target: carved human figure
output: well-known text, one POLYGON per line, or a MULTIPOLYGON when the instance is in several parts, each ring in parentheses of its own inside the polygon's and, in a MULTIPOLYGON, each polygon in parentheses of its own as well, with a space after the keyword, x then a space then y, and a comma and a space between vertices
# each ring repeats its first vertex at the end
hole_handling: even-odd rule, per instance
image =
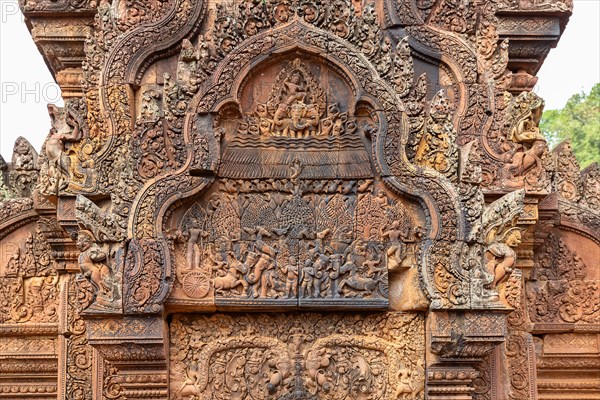
POLYGON ((329 257, 326 255, 321 253, 315 252, 313 261, 314 271, 315 275, 313 281, 313 297, 317 298, 321 297, 321 292, 322 288, 326 282, 328 280, 329 276, 326 271, 329 263, 329 257))
POLYGON ((255 261, 255 253, 250 252, 247 256, 245 265, 238 261, 233 252, 229 252, 230 257, 230 261, 225 264, 227 269, 224 275, 220 276, 216 276, 213 280, 213 283, 216 293, 220 293, 237 288, 241 286, 241 290, 238 292, 238 296, 246 293, 249 285, 243 277, 243 275, 247 273, 248 269, 255 261))
POLYGON ((44 308, 48 295, 47 288, 54 286, 58 283, 59 276, 57 274, 44 277, 33 277, 27 280, 27 303, 31 306, 34 313, 35 314, 44 308))
POLYGON ((405 254, 406 246, 402 240, 406 239, 404 230, 402 228, 400 220, 394 220, 387 231, 381 230, 381 237, 383 240, 388 239, 390 244, 386 252, 387 260, 387 267, 391 270, 400 266, 406 256, 405 254))
POLYGON ((298 296, 297 295, 298 271, 297 261, 295 257, 290 257, 288 263, 282 267, 282 271, 286 276, 285 291, 285 295, 290 298, 298 296))
POLYGON ((23 268, 25 274, 30 276, 36 274, 36 264, 34 254, 34 238, 31 234, 26 240, 24 245, 23 258, 22 268, 23 268))
POLYGON ((20 257, 21 259, 20 254, 21 252, 20 247, 16 247, 16 252, 11 255, 6 265, 6 275, 9 276, 16 276, 19 272, 21 266, 20 257))
POLYGON ((284 89, 285 89, 284 93, 285 100, 282 99, 281 105, 285 107, 289 107, 295 102, 303 102, 307 94, 305 86, 303 82, 302 74, 298 71, 294 71, 291 75, 287 80, 283 82, 284 89))
POLYGON ((520 186, 522 182, 517 178, 529 176, 536 180, 543 170, 542 158, 546 150, 546 140, 539 130, 539 125, 545 103, 534 92, 523 92, 509 105, 506 118, 510 121, 508 140, 502 144, 504 166, 502 172, 505 186, 520 186))
POLYGON ((81 140, 83 133, 80 128, 79 123, 72 112, 66 108, 62 109, 50 104, 48 110, 52 123, 52 127, 44 144, 44 149, 48 164, 47 174, 52 186, 47 189, 55 191, 65 188, 68 183, 69 171, 71 167, 71 159, 66 152, 66 142, 76 142, 81 140))
POLYGON ((110 268, 107 263, 108 255, 95 242, 94 237, 91 232, 85 230, 81 230, 78 235, 76 245, 81 252, 78 259, 80 269, 84 277, 91 283, 95 290, 96 294, 95 300, 97 304, 108 306, 114 299, 115 282, 110 268))
POLYGON ((194 228, 189 228, 189 238, 187 242, 186 256, 187 266, 190 269, 197 269, 200 267, 201 251, 199 241, 203 231, 202 229, 194 228))
POLYGON ((340 281, 338 292, 342 295, 345 288, 348 287, 359 296, 369 296, 376 288, 378 283, 378 279, 374 279, 370 276, 375 276, 374 266, 380 263, 381 259, 376 259, 368 260, 363 263, 363 266, 367 266, 368 270, 368 277, 364 277, 359 275, 355 257, 353 253, 349 253, 345 264, 341 267, 340 274, 348 274, 340 281))
POLYGON ((486 268, 493 277, 491 284, 491 288, 496 288, 503 280, 507 275, 511 273, 516 260, 516 254, 514 249, 520 245, 521 241, 521 232, 517 229, 509 231, 504 242, 495 242, 488 246, 485 255, 486 268))
POLYGON ((330 292, 330 297, 336 298, 340 298, 339 285, 339 281, 341 274, 341 269, 344 258, 343 254, 334 254, 329 257, 329 265, 328 272, 329 270, 330 292))
POLYGON ((29 143, 23 138, 19 138, 15 143, 13 155, 13 163, 12 168, 15 170, 31 170, 35 169, 34 159, 34 155, 31 150, 29 143))
POLYGON ((311 296, 312 294, 313 281, 315 276, 315 271, 312 265, 312 259, 306 259, 302 270, 300 292, 300 297, 307 298, 311 296))
POLYGON ((270 275, 264 272, 268 269, 274 267, 274 260, 278 251, 261 240, 257 240, 255 247, 258 255, 258 259, 247 276, 247 280, 251 285, 251 295, 255 298, 268 298, 269 282, 270 275))
POLYGON ((394 398, 399 399, 408 399, 412 397, 408 397, 414 392, 411 386, 411 371, 406 368, 402 368, 398 370, 398 375, 397 377, 399 382, 397 387, 395 391, 394 398))
POLYGON ((527 138, 516 139, 518 145, 515 152, 510 152, 508 148, 506 149, 507 153, 503 156, 506 164, 503 168, 503 172, 505 177, 510 179, 524 176, 530 174, 534 176, 538 175, 543 170, 542 157, 546 150, 546 141, 542 135, 538 130, 538 134, 533 139, 527 138))
POLYGON ((292 173, 290 177, 290 180, 295 184, 297 184, 298 180, 303 168, 302 162, 297 158, 295 158, 290 166, 292 173))
POLYGON ((199 391, 198 386, 202 378, 197 361, 192 361, 186 371, 185 378, 179 392, 181 396, 190 396, 197 395, 199 391))
MULTIPOLYGON (((308 94, 305 80, 302 74, 299 70, 295 70, 286 78, 282 84, 280 98, 273 115, 273 122, 275 130, 272 134, 288 137, 307 137, 318 132, 320 117, 319 111, 315 104, 306 104, 305 100, 308 94)), ((257 115, 261 118, 266 118, 265 112, 259 112, 257 107, 257 115)))
POLYGON ((381 257, 372 251, 369 255, 368 259, 363 262, 363 267, 366 272, 366 275, 370 278, 376 277, 380 271, 381 257))

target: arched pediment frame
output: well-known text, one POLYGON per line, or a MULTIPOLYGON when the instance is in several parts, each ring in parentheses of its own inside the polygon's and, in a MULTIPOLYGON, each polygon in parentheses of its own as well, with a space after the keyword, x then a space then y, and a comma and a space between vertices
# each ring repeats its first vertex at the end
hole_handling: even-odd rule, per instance
POLYGON ((174 206, 186 198, 201 192, 211 183, 218 169, 220 150, 220 134, 212 128, 220 107, 236 102, 240 86, 245 76, 257 66, 275 56, 291 52, 298 52, 317 56, 341 74, 348 85, 355 90, 356 100, 366 102, 372 106, 377 117, 378 129, 372 136, 372 155, 378 173, 385 184, 391 191, 419 202, 427 214, 427 232, 423 240, 418 262, 423 283, 434 308, 458 305, 465 306, 468 301, 468 288, 458 275, 454 280, 453 301, 435 287, 435 265, 453 265, 453 246, 464 239, 465 224, 455 188, 451 182, 435 171, 415 166, 408 161, 404 149, 407 139, 407 120, 402 103, 391 86, 382 79, 367 59, 348 42, 329 33, 296 20, 271 30, 260 33, 241 43, 222 60, 209 79, 202 86, 189 105, 184 130, 189 151, 188 162, 177 172, 157 177, 146 184, 135 200, 129 223, 129 236, 135 241, 155 240, 161 244, 161 255, 167 263, 170 258, 164 230, 164 222, 174 206), (197 144, 201 142, 207 143, 203 151, 197 144))
POLYGON ((149 21, 142 18, 135 24, 124 30, 118 28, 116 5, 106 4, 99 6, 97 18, 97 34, 86 41, 85 85, 88 124, 94 127, 95 132, 86 132, 86 136, 75 150, 82 163, 82 172, 87 178, 80 182, 71 180, 66 191, 72 194, 108 194, 108 181, 116 176, 115 166, 123 167, 124 162, 114 155, 127 152, 134 125, 134 89, 139 85, 143 75, 152 64, 177 52, 183 39, 195 34, 199 29, 207 10, 207 1, 175 0, 163 3, 165 7, 169 7, 159 19, 149 21))

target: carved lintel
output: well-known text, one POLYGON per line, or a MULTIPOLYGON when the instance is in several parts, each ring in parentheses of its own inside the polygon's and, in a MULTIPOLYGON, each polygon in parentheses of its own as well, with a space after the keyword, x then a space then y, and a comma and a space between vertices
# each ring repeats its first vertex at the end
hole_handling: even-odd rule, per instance
POLYGON ((358 389, 376 398, 389 399, 423 399, 425 374, 423 352, 424 328, 422 315, 411 313, 382 313, 359 317, 351 314, 303 314, 300 319, 294 314, 269 314, 174 315, 170 328, 171 348, 170 358, 171 372, 171 393, 181 397, 210 395, 215 392, 227 397, 248 400, 255 398, 304 399, 336 399, 347 398, 358 389), (266 379, 257 380, 257 373, 266 379))

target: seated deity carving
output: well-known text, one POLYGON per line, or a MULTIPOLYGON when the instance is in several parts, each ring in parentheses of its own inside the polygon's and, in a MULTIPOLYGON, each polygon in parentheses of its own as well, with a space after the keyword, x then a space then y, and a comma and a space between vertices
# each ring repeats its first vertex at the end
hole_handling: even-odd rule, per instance
POLYGON ((349 119, 346 112, 341 112, 336 104, 327 105, 324 91, 307 66, 300 59, 296 59, 281 70, 266 103, 258 103, 255 107, 253 112, 249 113, 245 119, 239 123, 237 131, 239 135, 251 134, 272 137, 300 138, 338 136, 356 130, 356 125, 353 120, 349 119))

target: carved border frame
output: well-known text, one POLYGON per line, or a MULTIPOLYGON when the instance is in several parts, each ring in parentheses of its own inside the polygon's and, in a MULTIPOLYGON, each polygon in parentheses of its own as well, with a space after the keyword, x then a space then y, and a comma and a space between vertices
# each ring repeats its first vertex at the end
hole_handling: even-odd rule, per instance
MULTIPOLYGON (((380 129, 373 141, 373 154, 377 170, 390 190, 417 200, 428 213, 429 232, 422 247, 420 263, 421 276, 432 302, 432 309, 451 306, 435 289, 432 258, 447 260, 442 264, 451 265, 451 242, 464 240, 465 220, 452 183, 435 171, 425 170, 410 164, 403 149, 407 141, 407 120, 402 103, 391 86, 381 79, 373 66, 352 44, 327 32, 296 20, 271 30, 256 35, 238 45, 228 56, 223 59, 211 77, 194 97, 188 109, 184 132, 186 141, 191 149, 195 134, 202 134, 208 139, 211 159, 218 159, 221 147, 212 131, 198 133, 192 132, 191 122, 195 115, 215 115, 221 106, 236 100, 234 96, 246 72, 263 62, 270 55, 283 53, 298 49, 318 56, 344 73, 346 81, 355 83, 357 90, 357 102, 365 101, 375 107, 379 121, 380 129)), ((201 192, 213 181, 211 177, 189 177, 189 167, 197 156, 188 151, 188 161, 179 171, 158 177, 147 183, 136 198, 135 207, 129 218, 128 236, 132 238, 153 237, 160 241, 164 240, 162 229, 169 207, 175 202, 201 192), (154 224, 151 230, 141 229, 143 221, 154 224)), ((165 246, 165 261, 169 260, 168 246, 165 246)))

